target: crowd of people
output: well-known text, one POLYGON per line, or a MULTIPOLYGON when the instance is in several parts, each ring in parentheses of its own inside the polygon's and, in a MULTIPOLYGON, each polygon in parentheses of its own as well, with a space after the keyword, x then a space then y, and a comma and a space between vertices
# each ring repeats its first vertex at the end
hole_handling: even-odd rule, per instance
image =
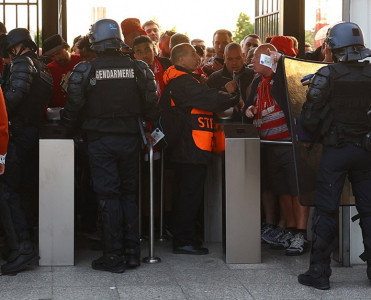
MULTIPOLYGON (((6 256, 7 262, 0 267, 3 274, 13 274, 38 260, 38 253, 30 238, 33 221, 25 216, 24 207, 28 200, 24 185, 29 179, 29 161, 37 151, 38 129, 41 123, 49 121, 56 110, 60 112, 60 123, 67 128, 68 138, 78 136, 80 153, 89 159, 77 164, 82 192, 85 196, 80 211, 86 231, 94 232, 101 228, 103 255, 91 263, 94 269, 118 273, 140 266, 139 214, 137 204, 139 161, 141 154, 141 141, 153 143, 152 131, 157 127, 164 131, 166 137, 159 145, 166 148, 166 187, 170 195, 166 201, 172 213, 168 223, 173 242, 173 254, 205 255, 210 251, 203 246, 197 227, 198 213, 202 203, 208 164, 213 154, 220 146, 215 143, 215 122, 247 122, 255 125, 261 140, 291 142, 293 136, 283 64, 284 56, 295 57, 299 54, 297 39, 289 36, 272 36, 263 40, 256 34, 249 34, 239 43, 234 42, 232 33, 225 29, 216 30, 212 38, 213 48, 207 48, 204 40, 171 31, 160 32, 160 26, 152 20, 141 24, 137 18, 128 18, 119 23, 110 19, 102 19, 93 24, 88 34, 76 37, 71 48, 59 34, 44 39, 41 58, 36 55, 37 48, 27 29, 17 28, 7 33, 5 27, 1 27, 1 55, 4 63, 1 80, 3 92, 0 98, 0 213, 9 251, 6 256)), ((309 209, 299 203, 293 151, 290 145, 264 144, 261 149, 262 240, 289 256, 301 255, 310 247, 306 236, 309 209)), ((322 46, 313 51, 309 44, 304 59, 337 63, 335 70, 320 69, 311 84, 303 118, 309 130, 315 114, 308 116, 318 101, 342 96, 339 104, 358 112, 351 130, 343 130, 342 135, 330 140, 329 146, 338 145, 338 137, 345 145, 358 143, 371 126, 364 111, 371 106, 369 94, 360 89, 356 107, 346 103, 346 98, 333 90, 325 92, 340 76, 359 71, 358 60, 371 55, 361 39, 354 41, 355 31, 361 32, 358 26, 350 29, 349 43, 344 43, 337 32, 331 37, 331 30, 322 46), (345 62, 353 63, 345 71, 345 62)), ((322 289, 329 288, 328 279, 330 275, 329 256, 333 248, 334 214, 339 203, 325 185, 329 178, 323 180, 316 203, 317 209, 314 226, 314 238, 309 272, 299 276, 300 283, 322 289), (330 201, 331 196, 331 207, 324 205, 330 201)), ((370 192, 371 169, 370 154, 362 142, 357 150, 358 164, 361 160, 366 168, 352 173, 357 206, 360 211, 370 280, 371 250, 370 239, 371 209, 370 192)), ((347 128, 347 121, 342 122, 343 115, 332 105, 335 114, 333 126, 347 128)), ((368 82, 369 67, 362 65, 364 72, 363 83, 368 82)), ((337 82, 340 90, 340 84, 354 84, 354 78, 337 82)), ((344 166, 343 176, 352 168, 344 166)), ((343 153, 339 157, 353 153, 351 148, 349 152, 343 153)), ((329 150, 327 156, 336 155, 329 150)), ((326 137, 328 131, 320 131, 326 137)), ((330 166, 336 168, 336 161, 330 166)))

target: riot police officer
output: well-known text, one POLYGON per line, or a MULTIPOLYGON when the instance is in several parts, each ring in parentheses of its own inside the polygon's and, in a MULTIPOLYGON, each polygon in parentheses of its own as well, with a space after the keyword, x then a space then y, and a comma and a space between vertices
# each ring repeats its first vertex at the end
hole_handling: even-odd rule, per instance
POLYGON ((38 128, 45 106, 51 97, 52 89, 52 78, 46 66, 40 61, 35 53, 37 47, 31 38, 29 31, 23 28, 17 28, 9 32, 7 36, 7 50, 11 57, 10 75, 3 86, 5 102, 9 120, 9 129, 10 137, 6 161, 6 171, 0 178, 0 214, 7 237, 10 253, 7 258, 7 263, 1 266, 1 273, 6 274, 15 273, 23 269, 29 264, 38 260, 38 254, 30 239, 30 234, 24 211, 22 210, 19 191, 24 179, 25 166, 29 160, 29 155, 38 147, 38 128))
POLYGON ((123 55, 120 49, 126 45, 122 42, 118 24, 112 19, 102 19, 92 25, 90 32, 91 49, 99 56, 90 62, 82 62, 77 65, 71 75, 68 88, 68 99, 65 107, 61 114, 62 121, 65 125, 76 126, 82 113, 82 128, 86 133, 91 171, 94 189, 97 195, 102 216, 104 245, 103 256, 91 262, 93 269, 118 273, 125 272, 125 258, 127 267, 138 267, 140 262, 139 227, 136 199, 138 183, 138 163, 140 132, 137 118, 143 115, 149 116, 154 111, 157 101, 156 87, 153 74, 145 63, 131 60, 129 56, 123 55), (125 228, 123 233, 123 223, 125 228))
POLYGON ((314 287, 318 289, 330 289, 329 278, 331 274, 330 261, 330 255, 336 246, 336 219, 340 201, 340 197, 347 174, 350 180, 359 214, 365 250, 361 258, 367 261, 367 276, 371 281, 371 119, 371 66, 367 61, 363 62, 358 61, 371 56, 371 51, 365 47, 362 30, 358 25, 350 22, 342 22, 336 24, 329 30, 325 41, 326 45, 331 51, 335 63, 322 68, 316 73, 311 82, 302 111, 302 120, 304 128, 323 144, 323 149, 314 202, 316 210, 313 220, 313 237, 309 271, 297 277, 301 284, 314 287))

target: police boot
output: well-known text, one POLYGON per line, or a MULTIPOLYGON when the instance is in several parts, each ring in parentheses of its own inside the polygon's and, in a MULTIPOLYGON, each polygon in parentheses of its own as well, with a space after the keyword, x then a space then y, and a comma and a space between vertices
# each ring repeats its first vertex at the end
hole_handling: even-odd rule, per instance
POLYGON ((38 254, 33 245, 31 241, 22 241, 19 245, 19 249, 15 250, 12 250, 5 264, 1 266, 1 271, 3 275, 10 274, 14 274, 24 269, 29 265, 36 263, 39 259, 38 254))
POLYGON ((140 266, 140 246, 136 246, 138 247, 127 248, 126 247, 125 252, 126 266, 129 268, 135 268, 139 266, 140 266))
POLYGON ((304 285, 308 286, 312 286, 317 289, 326 290, 330 288, 329 280, 329 276, 330 278, 332 272, 330 266, 327 264, 312 264, 307 272, 298 276, 298 282, 304 285))
POLYGON ((367 276, 370 281, 371 281, 371 239, 367 237, 364 237, 364 240, 365 252, 361 255, 360 256, 361 259, 367 262, 367 276))
POLYGON ((326 290, 330 288, 329 279, 332 272, 330 267, 331 259, 331 252, 337 247, 337 240, 335 235, 336 219, 330 214, 316 210, 313 217, 312 238, 312 246, 310 260, 310 266, 308 271, 298 276, 298 282, 307 286, 312 286, 317 289, 326 290))
POLYGON ((103 256, 97 259, 92 262, 92 268, 96 270, 106 271, 114 273, 122 273, 126 270, 124 258, 122 257, 123 253, 123 219, 121 206, 119 199, 113 199, 111 200, 100 200, 99 203, 101 209, 103 232, 103 237, 104 247, 103 256))
POLYGON ((112 272, 113 273, 123 273, 125 270, 125 263, 123 258, 121 255, 113 254, 107 254, 95 260, 93 260, 92 264, 92 268, 96 270, 112 272))

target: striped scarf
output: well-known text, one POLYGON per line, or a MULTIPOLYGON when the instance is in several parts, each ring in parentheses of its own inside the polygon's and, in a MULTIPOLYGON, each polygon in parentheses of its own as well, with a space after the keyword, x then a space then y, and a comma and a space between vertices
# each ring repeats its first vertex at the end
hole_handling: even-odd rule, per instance
POLYGON ((258 129, 259 134, 262 140, 286 140, 290 139, 290 133, 287 126, 287 122, 284 113, 280 107, 276 102, 271 94, 271 90, 273 85, 273 81, 271 76, 267 77, 262 77, 259 85, 257 91, 257 95, 255 105, 257 108, 257 113, 255 119, 253 123, 258 129))

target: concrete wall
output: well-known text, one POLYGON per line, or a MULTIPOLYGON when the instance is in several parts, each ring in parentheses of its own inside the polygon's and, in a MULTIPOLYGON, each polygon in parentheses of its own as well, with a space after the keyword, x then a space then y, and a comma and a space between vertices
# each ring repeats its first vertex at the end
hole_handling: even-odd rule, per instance
POLYGON ((371 11, 371 0, 344 0, 344 20, 354 22, 358 24, 362 28, 364 35, 367 48, 371 48, 371 17, 370 19, 371 11))

